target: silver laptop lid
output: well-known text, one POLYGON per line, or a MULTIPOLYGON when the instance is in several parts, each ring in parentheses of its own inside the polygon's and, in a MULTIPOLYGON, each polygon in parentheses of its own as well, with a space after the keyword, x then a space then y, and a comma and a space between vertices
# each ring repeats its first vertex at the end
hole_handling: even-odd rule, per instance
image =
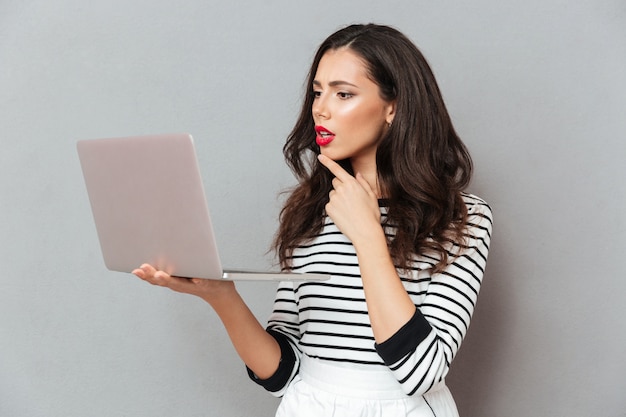
POLYGON ((129 272, 146 262, 173 275, 192 277, 217 278, 223 275, 192 139, 188 134, 161 135, 84 140, 77 142, 77 147, 106 268, 114 271, 129 272))

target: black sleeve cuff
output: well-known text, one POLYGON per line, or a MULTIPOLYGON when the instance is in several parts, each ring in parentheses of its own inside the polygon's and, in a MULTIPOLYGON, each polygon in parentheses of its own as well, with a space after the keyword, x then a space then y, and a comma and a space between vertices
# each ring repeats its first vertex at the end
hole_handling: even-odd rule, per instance
POLYGON ((273 375, 266 379, 260 379, 247 367, 246 367, 249 377, 255 382, 271 392, 278 392, 289 382, 296 362, 296 356, 286 336, 283 334, 273 330, 269 329, 266 331, 277 340, 281 350, 281 357, 278 368, 273 375))
POLYGON ((387 340, 379 344, 374 344, 379 355, 387 366, 391 366, 410 353, 416 350, 417 346, 426 338, 432 329, 430 324, 417 308, 415 313, 409 321, 387 340))

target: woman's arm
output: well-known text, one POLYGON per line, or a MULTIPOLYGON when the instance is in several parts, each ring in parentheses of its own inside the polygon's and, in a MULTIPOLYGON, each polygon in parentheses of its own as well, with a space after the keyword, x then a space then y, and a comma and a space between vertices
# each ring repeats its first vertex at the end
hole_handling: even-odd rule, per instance
POLYGON ((205 280, 207 279, 173 277, 162 271, 158 271, 150 265, 146 264, 133 271, 134 275, 152 284, 169 288, 174 291, 198 296, 210 304, 222 321, 234 347, 243 361, 259 378, 264 379, 268 378, 276 372, 281 358, 281 351, 276 339, 266 332, 241 297, 232 281, 205 280))
POLYGON ((468 211, 468 219, 465 235, 468 241, 462 246, 454 244, 450 251, 456 255, 444 271, 423 278, 429 278, 427 291, 418 309, 412 301, 410 306, 405 300, 409 295, 392 265, 386 244, 381 235, 380 213, 371 188, 358 173, 354 178, 332 161, 320 156, 320 161, 336 175, 326 210, 339 229, 351 240, 356 250, 368 307, 370 320, 377 344, 376 349, 386 365, 390 368, 408 395, 420 395, 428 391, 445 377, 467 331, 474 309, 485 269, 492 228, 492 217, 490 208, 485 202, 473 196, 464 196, 468 211))
POLYGON ((376 346, 378 353, 402 384, 406 393, 420 395, 445 378, 468 330, 482 282, 487 261, 492 229, 492 214, 488 205, 482 199, 467 194, 464 199, 468 209, 468 218, 463 245, 451 244, 449 251, 455 255, 442 272, 430 275, 430 268, 436 260, 424 258, 419 263, 415 272, 417 280, 406 285, 420 287, 419 281, 428 280, 425 294, 420 302, 415 315, 399 332, 383 343, 376 346))
POLYGON ((415 315, 416 307, 402 283, 390 256, 385 235, 379 222, 378 227, 372 226, 356 239, 352 241, 356 251, 363 284, 370 321, 376 342, 381 343, 389 339, 415 315))
POLYGON ((377 343, 381 343, 393 335, 414 316, 416 308, 402 284, 390 255, 385 234, 380 222, 380 209, 378 205, 378 198, 366 180, 359 173, 354 177, 344 170, 339 164, 320 154, 319 159, 335 176, 329 202, 326 206, 326 212, 344 235, 350 239, 356 250, 372 329, 377 343))

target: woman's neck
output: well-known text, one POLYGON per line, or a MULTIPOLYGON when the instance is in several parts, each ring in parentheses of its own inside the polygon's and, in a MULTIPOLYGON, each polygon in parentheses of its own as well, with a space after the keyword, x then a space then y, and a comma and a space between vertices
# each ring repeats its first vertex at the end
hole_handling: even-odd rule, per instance
POLYGON ((375 193, 378 199, 383 198, 382 193, 378 179, 376 164, 375 158, 369 158, 369 160, 358 159, 354 159, 350 160, 354 174, 360 174, 367 181, 371 188, 375 193))

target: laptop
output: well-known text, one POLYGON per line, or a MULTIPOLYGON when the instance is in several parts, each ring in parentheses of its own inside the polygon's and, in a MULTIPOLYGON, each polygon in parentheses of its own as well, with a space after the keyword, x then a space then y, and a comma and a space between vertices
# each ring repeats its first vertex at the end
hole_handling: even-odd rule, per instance
POLYGON ((326 274, 309 274, 278 272, 224 270, 221 263, 200 173, 192 136, 188 134, 165 134, 157 135, 81 140, 77 141, 77 149, 105 265, 110 271, 131 272, 145 262, 174 276, 231 280, 324 280, 331 277, 326 274))

